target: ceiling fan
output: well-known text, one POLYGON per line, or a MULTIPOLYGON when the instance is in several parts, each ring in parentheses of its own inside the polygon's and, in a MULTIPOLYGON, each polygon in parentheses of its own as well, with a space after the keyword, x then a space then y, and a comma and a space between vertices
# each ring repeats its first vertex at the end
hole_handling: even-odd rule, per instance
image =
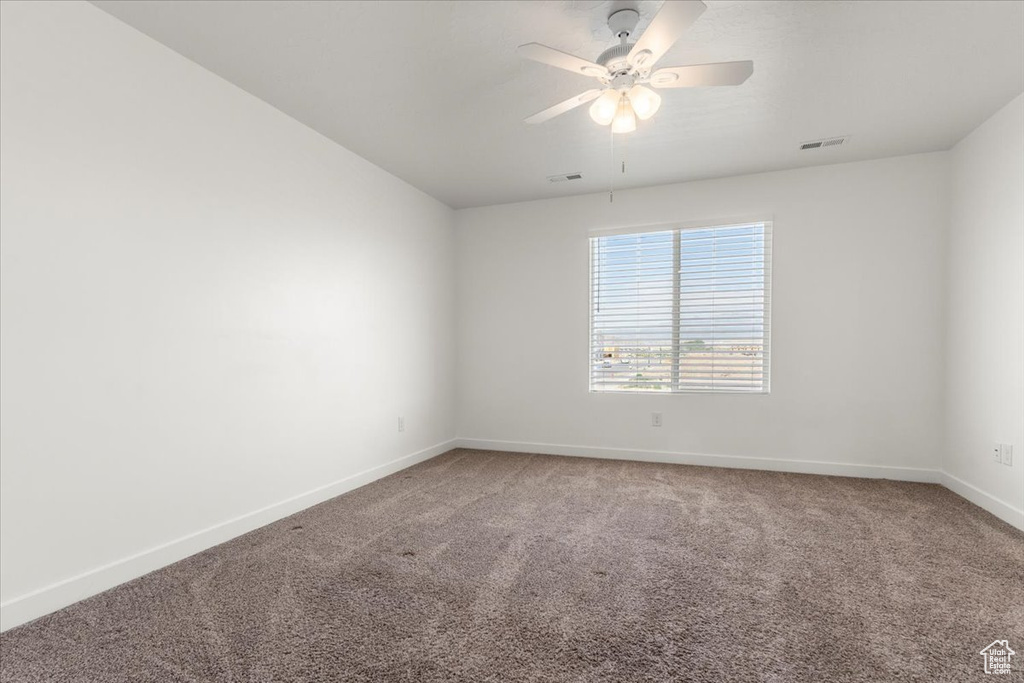
POLYGON ((627 133, 636 130, 636 119, 647 120, 657 112, 661 104, 661 96, 644 85, 648 84, 656 88, 667 88, 736 85, 743 83, 753 72, 752 60, 661 68, 652 72, 655 64, 707 8, 701 0, 667 0, 646 29, 635 42, 631 42, 640 14, 634 9, 623 9, 610 14, 608 26, 621 43, 606 50, 592 62, 537 43, 529 43, 518 47, 518 53, 523 57, 597 79, 603 87, 589 90, 526 118, 525 123, 539 124, 593 100, 589 112, 592 119, 600 125, 611 125, 613 133, 627 133))

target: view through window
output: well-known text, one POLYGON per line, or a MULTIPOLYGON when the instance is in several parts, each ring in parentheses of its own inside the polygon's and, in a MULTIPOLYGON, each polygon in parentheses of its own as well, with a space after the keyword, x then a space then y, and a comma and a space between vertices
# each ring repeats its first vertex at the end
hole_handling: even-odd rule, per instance
POLYGON ((771 224, 767 222, 750 223, 591 237, 591 272, 590 389, 603 392, 768 392, 769 384, 771 224))

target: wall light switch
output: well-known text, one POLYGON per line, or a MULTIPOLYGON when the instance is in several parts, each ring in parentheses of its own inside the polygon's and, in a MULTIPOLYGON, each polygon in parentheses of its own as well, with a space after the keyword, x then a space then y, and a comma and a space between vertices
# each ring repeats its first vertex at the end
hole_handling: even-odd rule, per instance
POLYGON ((1013 450, 1012 444, 1000 444, 1001 461, 1004 466, 1012 466, 1012 462, 1013 450))
POLYGON ((1002 462, 1002 444, 994 443, 990 451, 992 459, 996 462, 1002 462))
POLYGON ((652 427, 662 427, 662 414, 656 412, 651 414, 651 423, 652 427))

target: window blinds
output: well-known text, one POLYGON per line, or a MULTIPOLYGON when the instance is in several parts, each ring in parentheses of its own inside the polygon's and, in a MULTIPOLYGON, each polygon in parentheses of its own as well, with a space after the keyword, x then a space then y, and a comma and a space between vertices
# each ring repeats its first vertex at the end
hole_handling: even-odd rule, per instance
POLYGON ((769 382, 771 223, 761 222, 736 225, 693 228, 591 237, 591 267, 590 389, 601 392, 768 392, 769 382))

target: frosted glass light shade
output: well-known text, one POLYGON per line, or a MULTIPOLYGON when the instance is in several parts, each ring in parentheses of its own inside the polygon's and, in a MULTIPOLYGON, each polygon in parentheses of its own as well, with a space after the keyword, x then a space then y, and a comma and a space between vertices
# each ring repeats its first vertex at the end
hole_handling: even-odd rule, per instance
POLYGON ((613 89, 607 89, 594 101, 589 110, 591 118, 597 123, 601 125, 609 125, 615 117, 618 110, 619 102, 622 96, 619 92, 613 89))
POLYGON ((637 117, 641 120, 646 120, 653 116, 658 110, 661 104, 661 96, 652 90, 640 85, 634 85, 629 91, 628 96, 637 117))
POLYGON ((636 130, 636 116, 628 96, 623 95, 619 101, 618 108, 612 123, 612 129, 613 133, 628 133, 636 130))

